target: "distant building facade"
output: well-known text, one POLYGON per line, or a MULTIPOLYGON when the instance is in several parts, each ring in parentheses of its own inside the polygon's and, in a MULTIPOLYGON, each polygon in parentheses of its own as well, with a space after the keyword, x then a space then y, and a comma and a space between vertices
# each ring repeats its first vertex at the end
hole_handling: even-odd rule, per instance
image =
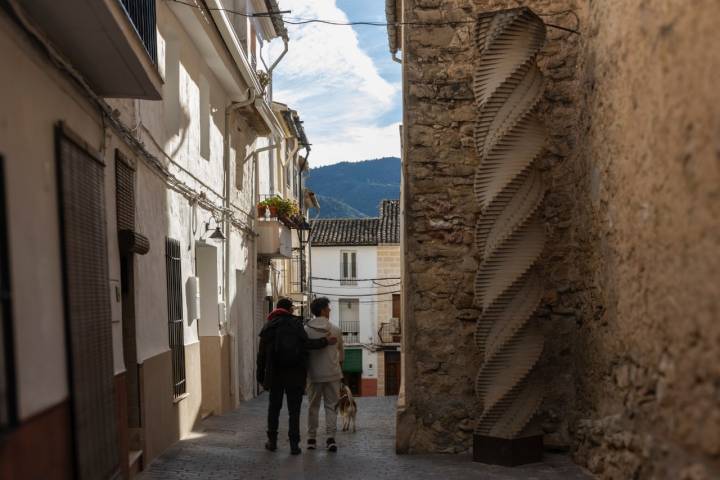
POLYGON ((358 396, 398 395, 400 383, 401 293, 400 270, 400 213, 398 200, 385 200, 380 204, 380 217, 355 219, 319 219, 312 222, 311 246, 312 270, 312 296, 327 296, 331 302, 331 321, 342 329, 345 344, 346 360, 343 366, 346 382, 358 396))

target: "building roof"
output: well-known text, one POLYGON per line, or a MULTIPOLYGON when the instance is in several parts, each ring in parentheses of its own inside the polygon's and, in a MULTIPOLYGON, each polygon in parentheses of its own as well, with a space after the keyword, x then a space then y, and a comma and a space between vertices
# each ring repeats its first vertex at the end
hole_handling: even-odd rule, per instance
POLYGON ((382 200, 380 207, 380 217, 374 218, 363 218, 317 219, 312 222, 312 246, 370 246, 382 244, 393 244, 400 243, 399 200, 382 200))
POLYGON ((399 215, 400 209, 399 200, 383 200, 381 204, 381 212, 378 236, 378 240, 380 244, 396 243, 400 243, 400 226, 399 215))
MULTIPOLYGON (((281 15, 279 14, 274 14, 270 13, 270 18, 277 35, 282 38, 286 41, 288 40, 288 33, 281 15)), ((268 12, 279 12, 279 6, 276 0, 265 0, 265 4, 268 12)))
POLYGON ((312 222, 312 246, 331 246, 354 245, 358 246, 367 245, 378 245, 377 235, 379 220, 378 218, 361 218, 357 219, 319 219, 312 222))

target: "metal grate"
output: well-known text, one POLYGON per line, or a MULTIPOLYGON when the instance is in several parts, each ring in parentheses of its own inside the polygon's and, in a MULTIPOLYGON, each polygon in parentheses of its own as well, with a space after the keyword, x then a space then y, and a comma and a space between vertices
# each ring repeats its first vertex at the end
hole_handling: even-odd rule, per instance
POLYGON ((121 153, 116 150, 116 160, 115 164, 116 168, 115 174, 116 180, 116 197, 117 227, 118 231, 125 230, 135 231, 135 172, 121 153))
POLYGON ((0 155, 0 350, 0 399, 0 431, 15 425, 17 421, 16 396, 14 360, 14 350, 12 320, 9 257, 7 239, 7 228, 5 206, 4 160, 0 155))
POLYGON ((144 45, 147 52, 154 63, 157 64, 157 42, 156 19, 156 9, 155 0, 120 0, 120 1, 144 45))
POLYGON ((64 298, 73 430, 77 479, 86 480, 113 478, 118 474, 119 466, 115 417, 115 403, 113 373, 113 351, 109 292, 104 183, 104 165, 84 144, 60 125, 56 133, 59 210, 61 231, 64 298))
POLYGON ((180 241, 167 237, 166 244, 167 305, 168 303, 169 341, 172 357, 172 371, 174 396, 178 397, 186 392, 185 354, 184 345, 183 316, 182 281, 181 270, 181 256, 180 241))

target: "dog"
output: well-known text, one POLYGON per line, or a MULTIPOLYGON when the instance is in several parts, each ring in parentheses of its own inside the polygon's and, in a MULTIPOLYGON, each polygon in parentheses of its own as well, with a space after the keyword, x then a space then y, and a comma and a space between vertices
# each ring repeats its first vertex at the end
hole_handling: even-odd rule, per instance
POLYGON ((347 385, 341 384, 339 395, 340 397, 336 405, 336 409, 343 420, 343 424, 342 431, 349 431, 352 427, 352 432, 356 432, 356 423, 357 405, 353 398, 351 390, 347 385))

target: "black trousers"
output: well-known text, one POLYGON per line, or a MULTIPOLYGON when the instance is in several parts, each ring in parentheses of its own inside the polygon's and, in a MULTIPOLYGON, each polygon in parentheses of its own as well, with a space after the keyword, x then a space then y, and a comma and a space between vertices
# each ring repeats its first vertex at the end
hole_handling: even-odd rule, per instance
POLYGON ((300 442, 300 414, 304 388, 300 386, 292 386, 280 383, 271 385, 268 412, 268 434, 277 434, 279 423, 279 415, 282 408, 283 401, 283 397, 287 396, 287 404, 289 416, 289 424, 288 437, 290 441, 300 442))

